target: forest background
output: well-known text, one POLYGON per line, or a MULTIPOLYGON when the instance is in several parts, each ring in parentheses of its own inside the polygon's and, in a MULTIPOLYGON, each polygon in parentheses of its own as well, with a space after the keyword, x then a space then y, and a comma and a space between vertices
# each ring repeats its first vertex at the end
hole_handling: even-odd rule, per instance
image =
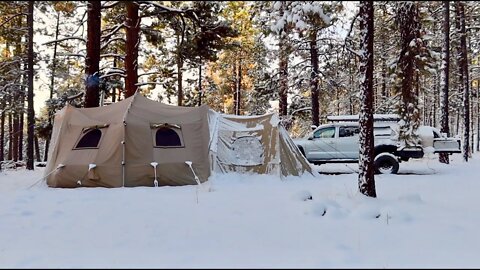
MULTIPOLYGON (((0 107, 1 111, 0 136, 0 160, 15 164, 25 160, 33 170, 33 161, 47 161, 53 115, 67 103, 80 107, 102 106, 125 99, 138 91, 155 100, 182 106, 198 106, 205 103, 218 112, 242 115, 254 115, 273 111, 279 114, 292 137, 303 136, 314 125, 324 124, 328 115, 359 114, 361 107, 361 92, 364 76, 361 72, 363 45, 359 2, 329 1, 22 1, 0 2, 0 107)), ((464 161, 479 148, 479 38, 480 4, 472 1, 374 1, 373 48, 373 113, 397 113, 407 118, 405 129, 414 129, 421 124, 439 127, 450 136, 457 135, 462 138, 464 161)))

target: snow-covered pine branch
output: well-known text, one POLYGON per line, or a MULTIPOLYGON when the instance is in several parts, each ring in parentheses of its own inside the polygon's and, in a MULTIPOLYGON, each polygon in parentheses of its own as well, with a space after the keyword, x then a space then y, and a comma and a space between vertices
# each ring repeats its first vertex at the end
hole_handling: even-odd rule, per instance
POLYGON ((105 2, 101 7, 101 9, 107 9, 112 8, 116 6, 121 2, 119 1, 105 1, 105 2))
POLYGON ((150 75, 159 74, 163 73, 160 71, 152 71, 154 72, 150 72, 139 74, 138 77, 146 76, 150 75))
POLYGON ((119 31, 122 27, 126 27, 125 23, 120 23, 122 24, 117 24, 110 33, 107 34, 101 37, 102 41, 108 40, 108 39, 119 31))
POLYGON ((101 79, 114 76, 120 76, 124 78, 126 78, 126 75, 124 73, 120 72, 111 72, 100 76, 101 79))

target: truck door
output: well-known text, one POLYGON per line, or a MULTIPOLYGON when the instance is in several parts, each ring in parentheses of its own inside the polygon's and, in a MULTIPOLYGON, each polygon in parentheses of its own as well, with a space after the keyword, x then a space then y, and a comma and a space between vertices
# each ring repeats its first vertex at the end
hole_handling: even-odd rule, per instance
POLYGON ((332 127, 327 127, 321 128, 315 131, 313 135, 311 146, 309 150, 308 156, 313 160, 325 160, 334 159, 338 158, 338 153, 335 146, 335 139, 336 129, 333 125, 332 127))
POLYGON ((343 159, 355 160, 359 158, 359 127, 351 126, 339 126, 339 134, 338 138, 336 142, 336 147, 339 152, 342 156, 337 157, 343 159))

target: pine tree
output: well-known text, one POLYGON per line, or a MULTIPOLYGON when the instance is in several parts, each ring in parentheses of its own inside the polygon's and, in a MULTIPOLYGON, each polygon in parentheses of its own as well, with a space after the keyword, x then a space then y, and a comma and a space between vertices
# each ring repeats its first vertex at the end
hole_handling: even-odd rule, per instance
POLYGON ((374 177, 374 145, 373 122, 373 64, 374 16, 373 1, 360 1, 360 34, 361 46, 360 73, 361 79, 360 102, 361 106, 359 118, 360 131, 359 138, 360 142, 359 165, 359 174, 358 179, 359 189, 362 194, 371 197, 376 197, 376 193, 374 177))
MULTIPOLYGON (((440 105, 441 109, 441 132, 445 133, 449 135, 449 81, 450 51, 450 22, 449 1, 443 1, 443 35, 442 58, 440 80, 440 93, 441 101, 440 105)), ((439 153, 439 161, 442 163, 449 164, 449 157, 447 153, 439 153)))
POLYGON ((99 94, 100 77, 99 64, 100 60, 101 14, 101 1, 88 1, 87 37, 87 53, 85 67, 86 65, 86 77, 85 82, 86 86, 85 99, 85 107, 98 107, 99 103, 100 93, 99 94))

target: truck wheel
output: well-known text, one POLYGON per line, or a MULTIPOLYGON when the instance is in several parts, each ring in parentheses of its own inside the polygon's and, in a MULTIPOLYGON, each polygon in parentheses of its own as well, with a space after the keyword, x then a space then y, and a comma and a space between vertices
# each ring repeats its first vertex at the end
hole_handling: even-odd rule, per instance
POLYGON ((393 154, 389 153, 381 153, 375 157, 374 163, 375 167, 375 173, 380 174, 395 174, 398 172, 399 168, 399 163, 395 156, 393 154))

